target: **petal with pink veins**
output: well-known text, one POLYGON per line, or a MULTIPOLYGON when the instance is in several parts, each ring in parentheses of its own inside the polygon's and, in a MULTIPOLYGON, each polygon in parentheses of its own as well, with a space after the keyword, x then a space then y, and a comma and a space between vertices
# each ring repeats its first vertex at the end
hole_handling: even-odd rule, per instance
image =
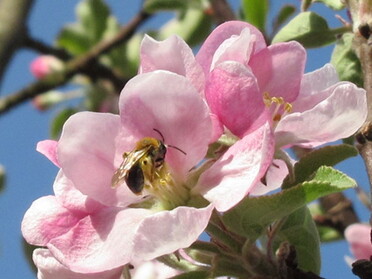
POLYGON ((145 35, 141 45, 141 58, 140 73, 145 73, 157 70, 166 70, 187 77, 199 92, 202 92, 204 87, 204 74, 200 65, 196 61, 193 53, 190 47, 178 36, 174 35, 163 41, 159 42, 147 35, 145 35))
POLYGON ((132 254, 137 252, 133 250, 133 240, 136 234, 136 230, 143 220, 153 212, 143 209, 124 209, 109 207, 98 212, 87 216, 66 233, 50 240, 47 246, 51 252, 61 263, 74 272, 87 273, 91 273, 114 269, 127 263, 131 260, 132 254))
POLYGON ((54 140, 44 140, 37 143, 37 145, 36 150, 45 156, 54 164, 58 167, 60 167, 58 160, 57 154, 57 150, 58 142, 54 140))
POLYGON ((268 117, 262 96, 257 85, 257 81, 254 75, 243 65, 236 62, 230 61, 219 64, 211 73, 206 85, 206 99, 213 113, 215 113, 223 124, 234 134, 241 137, 250 130, 254 130, 266 122, 268 117))
POLYGON ((193 190, 202 194, 208 200, 215 205, 217 210, 223 212, 234 206, 253 190, 257 183, 265 173, 272 161, 274 150, 274 139, 269 124, 266 124, 252 133, 247 135, 232 146, 228 150, 220 159, 201 175, 197 185, 193 190))
POLYGON ((163 138, 153 129, 159 130, 164 138, 165 144, 172 145, 184 151, 186 155, 179 151, 173 148, 168 148, 166 158, 167 162, 177 175, 181 177, 186 175, 189 170, 203 159, 206 153, 212 134, 212 125, 208 107, 205 102, 192 84, 184 77, 170 72, 162 71, 157 71, 136 76, 128 82, 122 91, 119 104, 122 124, 129 131, 137 138, 150 137, 161 139, 163 138))
POLYGON ((25 213, 22 223, 22 233, 27 242, 34 245, 44 246, 52 239, 68 232, 72 227, 76 225, 85 213, 83 212, 73 214, 72 212, 60 205, 54 196, 45 196, 33 202, 29 209, 25 213))
POLYGON ((366 95, 364 89, 358 88, 353 83, 343 82, 336 86, 331 88, 333 91, 331 95, 308 111, 301 112, 296 112, 285 116, 278 124, 275 131, 275 135, 277 140, 276 145, 279 147, 290 145, 300 145, 306 147, 315 147, 324 143, 333 141, 350 136, 357 131, 364 122, 367 115, 366 95))
POLYGON ((197 240, 208 224, 213 208, 214 206, 210 205, 204 208, 197 208, 180 206, 171 211, 165 211, 159 212, 145 219, 138 228, 134 240, 134 261, 146 260, 150 260, 162 255, 171 253, 181 248, 189 247, 193 242, 197 240))
MULTIPOLYGON (((118 160, 122 155, 123 150, 119 150, 117 142, 117 138, 121 137, 120 128, 120 118, 116 115, 105 113, 81 112, 72 116, 66 121, 58 146, 58 158, 64 173, 72 182, 79 191, 100 202, 105 205, 124 206, 130 204, 139 199, 126 187, 120 187, 112 190, 111 183, 112 176, 122 160, 118 160)), ((130 147, 124 148, 130 151, 133 147, 133 143, 130 147)))
POLYGON ((86 274, 80 273, 76 273, 68 269, 55 259, 48 249, 44 249, 36 248, 33 253, 33 260, 38 269, 38 279, 100 279, 121 279, 122 269, 124 268, 120 267, 115 269, 97 273, 92 273, 86 274))
POLYGON ((295 100, 299 92, 302 77, 303 77, 306 59, 306 51, 298 42, 289 42, 287 43, 279 43, 272 45, 253 56, 249 64, 253 72, 257 79, 261 92, 268 92, 271 97, 283 97, 285 102, 291 102, 295 100))
POLYGON ((245 28, 249 29, 251 35, 254 35, 256 38, 254 50, 254 54, 258 52, 262 49, 266 47, 265 39, 260 31, 255 27, 245 22, 239 21, 230 21, 222 24, 217 27, 208 37, 204 43, 201 47, 196 57, 197 60, 202 67, 206 76, 210 71, 213 58, 216 51, 224 41, 234 36, 239 36, 245 28))

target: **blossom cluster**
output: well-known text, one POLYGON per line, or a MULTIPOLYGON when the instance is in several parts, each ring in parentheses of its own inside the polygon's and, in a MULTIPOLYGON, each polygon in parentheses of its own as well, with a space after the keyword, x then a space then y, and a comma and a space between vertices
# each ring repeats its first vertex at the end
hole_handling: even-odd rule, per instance
MULTIPOLYGON (((120 94, 118 115, 108 113, 78 112, 67 120, 58 141, 45 140, 39 143, 37 149, 60 168, 53 187, 55 194, 37 199, 27 211, 22 222, 22 233, 28 243, 43 247, 34 250, 34 261, 38 268, 40 278, 120 278, 124 266, 133 265, 133 275, 145 264, 163 270, 156 258, 190 246, 200 236, 207 226, 213 211, 225 212, 233 207, 248 195, 262 195, 279 188, 288 171, 287 162, 275 156, 278 150, 296 145, 304 147, 314 147, 349 136, 356 132, 366 118, 366 98, 364 90, 348 82, 339 82, 334 68, 330 65, 305 75, 306 51, 298 42, 279 43, 267 46, 263 36, 256 28, 246 22, 232 21, 219 26, 209 35, 195 57, 189 46, 179 36, 173 36, 164 41, 158 41, 146 35, 143 39, 140 52, 141 61, 138 75, 129 80, 120 94), (158 139, 167 149, 161 171, 146 181, 138 193, 133 193, 126 184, 132 183, 139 184, 144 175, 136 175, 134 180, 121 180, 119 187, 112 187, 112 177, 129 154, 133 155, 131 169, 141 163, 140 172, 150 171, 142 158, 154 156, 143 151, 142 157, 135 157, 142 150, 136 150, 144 138, 158 139), (215 145, 223 146, 222 151, 210 152, 215 145)), ((158 278, 169 276, 159 272, 158 278)), ((171 270, 173 276, 179 271, 171 270)))

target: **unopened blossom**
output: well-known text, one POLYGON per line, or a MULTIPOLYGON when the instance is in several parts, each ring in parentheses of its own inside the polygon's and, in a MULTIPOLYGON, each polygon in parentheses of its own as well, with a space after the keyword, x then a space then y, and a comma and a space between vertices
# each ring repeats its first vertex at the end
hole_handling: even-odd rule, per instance
POLYGON ((344 233, 346 241, 349 243, 350 249, 352 253, 356 259, 370 259, 372 255, 371 229, 370 225, 362 224, 352 224, 346 228, 344 233))
POLYGON ((36 201, 26 213, 22 226, 23 235, 28 242, 35 245, 46 246, 54 257, 71 271, 81 273, 94 273, 117 268, 131 262, 146 261, 191 245, 207 226, 213 208, 222 211, 229 209, 243 199, 266 171, 271 162, 273 154, 273 143, 270 126, 265 125, 238 141, 220 158, 214 163, 208 162, 210 168, 199 177, 201 171, 198 167, 204 159, 213 134, 212 122, 209 109, 200 93, 186 77, 167 71, 155 71, 136 76, 127 83, 122 92, 119 100, 120 116, 106 113, 80 112, 69 118, 64 126, 59 142, 43 141, 37 147, 61 169, 54 186, 55 196, 44 197, 36 201), (131 192, 125 182, 113 189, 111 182, 113 175, 123 161, 123 153, 132 151, 137 142, 146 137, 151 137, 163 140, 169 146, 161 173, 137 195, 131 192), (202 199, 202 193, 211 204, 202 199))
POLYGON ((40 79, 53 72, 53 71, 57 71, 62 69, 63 68, 63 64, 59 59, 54 56, 50 55, 42 55, 33 60, 30 65, 30 70, 31 72, 36 78, 40 79))

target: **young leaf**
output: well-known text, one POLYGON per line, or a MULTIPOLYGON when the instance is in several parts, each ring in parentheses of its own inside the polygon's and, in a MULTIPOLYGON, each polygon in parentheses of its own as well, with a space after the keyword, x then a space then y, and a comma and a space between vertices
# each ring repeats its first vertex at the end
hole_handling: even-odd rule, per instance
POLYGON ((304 206, 289 215, 276 237, 277 237, 276 242, 281 242, 286 241, 295 246, 299 269, 306 271, 310 271, 318 275, 320 271, 320 241, 317 229, 309 210, 306 206, 304 206))
POLYGON ((245 20, 252 24, 262 31, 263 32, 265 31, 265 27, 267 15, 269 8, 269 1, 267 0, 243 0, 242 3, 243 12, 245 16, 245 20))
POLYGON ((344 2, 340 0, 313 0, 313 2, 319 2, 324 4, 330 8, 334 10, 340 10, 344 8, 345 8, 344 2))
POLYGON ((239 234, 247 237, 252 240, 257 239, 268 225, 275 221, 288 215, 310 202, 320 197, 333 193, 342 191, 355 186, 356 182, 352 179, 331 167, 321 166, 315 174, 312 180, 304 182, 298 185, 273 195, 258 197, 247 197, 235 207, 223 215, 223 220, 226 226, 233 231, 239 234))
POLYGON ((328 27, 326 20, 322 17, 313 12, 302 12, 294 18, 286 25, 279 31, 273 39, 272 43, 285 42, 295 40, 301 43, 304 47, 311 48, 320 47, 331 43, 335 41, 335 35, 333 31, 328 27))
POLYGON ((91 44, 88 37, 88 34, 85 32, 80 24, 71 24, 64 27, 59 34, 56 42, 57 46, 65 49, 73 55, 77 55, 81 54, 85 52, 90 48, 91 44))
POLYGON ((56 139, 59 137, 62 130, 62 128, 66 120, 72 115, 77 112, 77 110, 72 108, 66 108, 59 112, 53 120, 51 125, 50 132, 51 138, 56 139))
POLYGON ((182 274, 171 277, 168 279, 206 279, 210 278, 210 276, 209 272, 204 270, 199 270, 201 271, 194 271, 183 273, 182 274))
POLYGON ((182 10, 187 8, 188 4, 189 1, 179 0, 147 0, 144 2, 143 9, 148 13, 153 13, 164 10, 182 10))
POLYGON ((199 9, 190 8, 186 10, 184 14, 183 14, 178 18, 173 19, 161 28, 156 39, 163 40, 174 34, 176 34, 183 38, 187 43, 191 46, 195 45, 201 42, 209 34, 212 24, 212 18, 203 11, 199 9))
POLYGON ((339 76, 340 80, 350 81, 354 83, 360 87, 363 87, 363 77, 360 62, 352 48, 352 43, 354 35, 351 33, 346 33, 336 41, 336 45, 332 53, 331 62, 335 67, 339 76))
POLYGON ((333 166, 351 157, 359 155, 355 147, 345 144, 339 144, 341 145, 327 146, 314 150, 303 157, 294 166, 294 176, 295 180, 291 182, 290 177, 286 178, 283 183, 282 188, 285 189, 298 184, 308 179, 320 166, 324 165, 329 166, 333 166))
POLYGON ((109 8, 108 7, 103 0, 86 0, 78 4, 76 12, 80 22, 82 26, 85 31, 89 36, 92 42, 98 42, 102 37, 107 25, 107 21, 110 14, 109 8))

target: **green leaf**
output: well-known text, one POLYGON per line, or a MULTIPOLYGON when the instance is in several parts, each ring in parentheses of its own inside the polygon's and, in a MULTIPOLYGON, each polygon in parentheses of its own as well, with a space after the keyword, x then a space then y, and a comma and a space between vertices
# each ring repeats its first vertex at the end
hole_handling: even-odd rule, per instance
POLYGON ((280 10, 276 17, 274 18, 273 23, 273 29, 276 30, 283 24, 295 13, 296 9, 296 7, 292 5, 284 5, 280 10))
POLYGON ((188 1, 182 0, 146 0, 143 6, 144 10, 148 13, 153 13, 161 11, 165 11, 169 10, 174 11, 174 10, 179 11, 183 11, 189 8, 194 8, 202 10, 204 9, 206 5, 206 1, 204 0, 186 0, 188 1))
POLYGON ((171 277, 168 278, 170 279, 206 279, 210 278, 210 275, 208 271, 202 270, 194 270, 196 271, 192 271, 184 273, 171 277))
POLYGON ((340 10, 346 7, 345 6, 343 2, 344 1, 338 0, 313 0, 313 2, 319 2, 324 4, 330 8, 334 10, 340 10))
POLYGON ((252 24, 262 31, 264 33, 265 29, 266 20, 269 8, 269 1, 267 0, 243 0, 242 3, 243 12, 245 16, 245 20, 252 24))
POLYGON ((301 158, 294 166, 294 176, 295 180, 291 182, 291 178, 288 176, 284 181, 282 187, 284 189, 288 188, 297 184, 303 182, 309 178, 319 167, 324 165, 329 166, 333 166, 351 157, 359 155, 356 148, 350 145, 344 144, 339 145, 327 146, 314 150, 301 158))
POLYGON ((188 5, 188 1, 180 0, 147 0, 144 2, 143 9, 148 13, 153 13, 164 10, 179 10, 186 9, 188 5))
POLYGON ((51 128, 50 132, 51 138, 55 139, 59 138, 63 126, 66 120, 72 115, 77 112, 77 110, 73 108, 66 108, 59 112, 53 120, 51 126, 51 128))
POLYGON ((349 81, 354 83, 360 87, 363 87, 363 76, 360 62, 352 48, 352 42, 355 34, 350 33, 346 33, 336 41, 336 45, 332 53, 331 62, 335 67, 339 76, 340 80, 349 81))
POLYGON ((272 43, 285 42, 295 40, 301 43, 304 47, 311 48, 320 47, 331 43, 335 41, 335 32, 328 27, 326 20, 322 17, 313 12, 302 12, 291 20, 291 21, 280 30, 273 39, 272 43))
POLYGON ((304 271, 310 271, 319 274, 320 270, 320 241, 317 229, 309 210, 306 206, 304 206, 290 214, 276 236, 278 238, 275 240, 281 242, 286 241, 295 246, 299 268, 304 271))
POLYGON ((78 55, 84 53, 90 48, 91 44, 87 34, 84 30, 80 24, 71 24, 64 27, 59 34, 56 42, 57 46, 61 47, 65 49, 69 52, 74 55, 78 55))
POLYGON ((316 199, 329 194, 342 191, 355 186, 356 182, 344 174, 330 167, 322 166, 315 173, 312 180, 304 182, 291 188, 284 190, 279 193, 267 196, 257 197, 248 197, 241 202, 235 207, 223 215, 223 220, 226 226, 233 231, 243 236, 247 237, 253 241, 259 237, 267 226, 275 221, 287 216, 304 205, 316 199))
POLYGON ((190 46, 196 45, 205 39, 205 38, 209 33, 211 29, 212 23, 212 18, 201 10, 199 9, 190 8, 186 10, 184 14, 180 15, 180 17, 170 21, 165 25, 161 28, 156 39, 163 40, 167 38, 172 35, 176 34, 183 38, 190 46))
POLYGON ((193 271, 185 273, 168 278, 170 279, 206 279, 210 278, 210 276, 209 272, 204 270, 199 270, 201 271, 193 271))
POLYGON ((99 42, 107 26, 107 22, 110 14, 110 10, 106 4, 103 0, 86 0, 79 3, 76 10, 77 15, 82 26, 84 30, 89 36, 92 42, 99 42))

